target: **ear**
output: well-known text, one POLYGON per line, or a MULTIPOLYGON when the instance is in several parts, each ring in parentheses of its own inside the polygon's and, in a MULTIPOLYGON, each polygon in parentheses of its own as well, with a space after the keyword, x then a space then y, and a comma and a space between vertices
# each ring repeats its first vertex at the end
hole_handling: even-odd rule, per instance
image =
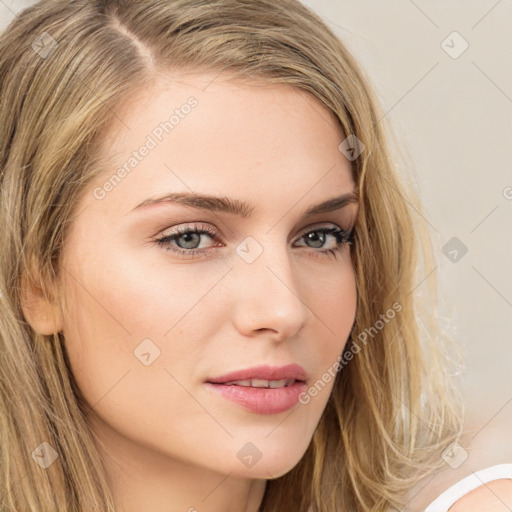
POLYGON ((23 313, 27 321, 36 332, 43 335, 50 335, 58 332, 62 330, 62 316, 61 309, 57 301, 46 290, 40 277, 34 278, 24 276, 22 280, 21 300, 23 313))

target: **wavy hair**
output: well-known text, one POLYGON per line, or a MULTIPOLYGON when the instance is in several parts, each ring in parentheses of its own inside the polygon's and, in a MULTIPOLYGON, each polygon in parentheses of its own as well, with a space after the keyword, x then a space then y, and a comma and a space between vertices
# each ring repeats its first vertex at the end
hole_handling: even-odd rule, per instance
POLYGON ((23 313, 24 290, 29 283, 39 286, 50 299, 59 280, 59 258, 79 195, 102 169, 94 155, 117 107, 150 82, 177 69, 226 71, 238 78, 291 85, 313 94, 335 114, 346 136, 355 135, 365 149, 351 164, 360 201, 352 252, 358 293, 356 318, 344 354, 352 359, 338 364, 333 390, 309 446, 299 463, 285 475, 268 481, 260 512, 387 511, 404 505, 414 484, 443 464, 440 452, 460 435, 462 423, 457 391, 450 376, 451 342, 437 320, 437 287, 434 273, 422 284, 422 296, 415 290, 435 265, 428 231, 419 216, 423 210, 415 191, 398 169, 399 148, 368 79, 346 47, 318 15, 296 0, 43 0, 19 13, 0 37, 0 287, 0 347, 2 364, 0 368, 0 500, 3 511, 115 511, 104 468, 78 399, 79 393, 67 359, 63 334, 43 335, 34 332, 23 313), (58 453, 59 461, 42 471, 30 455, 44 440, 58 453))

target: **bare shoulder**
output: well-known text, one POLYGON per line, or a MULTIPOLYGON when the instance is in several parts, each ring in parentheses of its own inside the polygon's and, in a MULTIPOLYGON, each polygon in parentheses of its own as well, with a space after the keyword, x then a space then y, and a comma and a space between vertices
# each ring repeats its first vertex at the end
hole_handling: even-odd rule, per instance
POLYGON ((473 490, 458 500, 449 510, 449 512, 510 512, 512 509, 512 479, 498 479, 482 485, 473 490))

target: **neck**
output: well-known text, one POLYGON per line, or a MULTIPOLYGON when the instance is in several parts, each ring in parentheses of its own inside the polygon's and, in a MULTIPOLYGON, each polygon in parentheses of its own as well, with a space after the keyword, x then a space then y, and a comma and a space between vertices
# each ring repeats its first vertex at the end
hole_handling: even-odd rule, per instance
POLYGON ((138 512, 142 510, 150 510, 154 512, 258 512, 265 492, 266 479, 252 479, 225 474, 161 453, 150 447, 141 445, 113 430, 97 418, 91 424, 105 468, 116 507, 117 512, 138 512))

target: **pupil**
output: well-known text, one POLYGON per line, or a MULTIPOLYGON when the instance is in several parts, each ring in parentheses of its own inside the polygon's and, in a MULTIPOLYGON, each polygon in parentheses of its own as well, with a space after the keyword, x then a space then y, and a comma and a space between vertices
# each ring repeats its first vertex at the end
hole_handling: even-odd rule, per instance
POLYGON ((182 235, 181 235, 180 239, 185 239, 185 242, 186 246, 181 248, 184 248, 193 249, 197 247, 197 246, 198 245, 194 246, 194 237, 196 238, 195 242, 198 243, 200 235, 197 233, 187 233, 182 235), (187 245, 189 245, 192 241, 192 246, 187 245), (192 240, 189 239, 191 238, 192 240))
POLYGON ((322 247, 322 246, 325 242, 325 236, 326 234, 322 232, 311 232, 313 233, 309 233, 308 238, 309 241, 318 244, 313 246, 315 247, 322 247))

